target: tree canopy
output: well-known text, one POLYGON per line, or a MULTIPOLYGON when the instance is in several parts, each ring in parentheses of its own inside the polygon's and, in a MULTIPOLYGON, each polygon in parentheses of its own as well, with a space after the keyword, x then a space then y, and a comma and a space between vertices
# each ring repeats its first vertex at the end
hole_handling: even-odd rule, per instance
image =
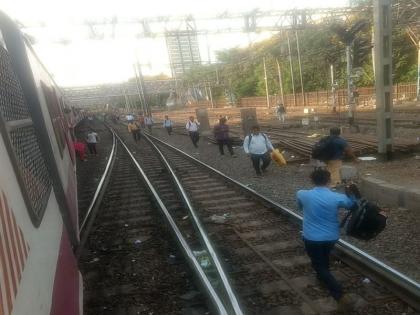
MULTIPOLYGON (((346 69, 345 46, 350 44, 353 57, 353 67, 361 70, 362 75, 354 82, 356 86, 370 86, 374 84, 372 57, 372 12, 363 11, 356 16, 352 16, 346 20, 339 20, 326 19, 316 25, 295 31, 284 31, 274 35, 269 39, 255 43, 245 48, 235 48, 217 52, 217 64, 197 66, 184 75, 185 85, 198 85, 202 82, 210 81, 219 88, 219 95, 223 89, 230 89, 237 97, 260 96, 265 95, 265 87, 263 58, 266 62, 268 86, 270 95, 279 94, 279 84, 277 66, 278 61, 282 74, 284 93, 292 93, 292 85, 288 43, 289 39, 293 67, 294 81, 296 91, 300 91, 300 80, 297 53, 297 37, 299 39, 303 81, 305 91, 311 91, 329 89, 331 84, 330 71, 330 65, 334 65, 334 75, 339 87, 344 88, 346 84, 346 69)), ((416 80, 417 54, 416 47, 412 44, 405 29, 396 25, 393 34, 393 74, 395 83, 412 82, 416 80)))

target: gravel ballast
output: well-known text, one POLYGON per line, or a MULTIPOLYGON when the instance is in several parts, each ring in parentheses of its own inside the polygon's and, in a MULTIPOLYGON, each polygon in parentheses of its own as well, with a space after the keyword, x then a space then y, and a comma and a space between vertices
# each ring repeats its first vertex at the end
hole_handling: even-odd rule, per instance
MULTIPOLYGON (((236 158, 230 156, 226 149, 224 157, 219 154, 217 146, 209 142, 202 136, 197 149, 193 146, 189 137, 185 135, 174 134, 170 136, 162 129, 155 128, 152 134, 206 163, 273 200, 297 212, 295 196, 297 190, 312 187, 308 176, 314 167, 309 164, 291 164, 280 168, 273 162, 269 167, 267 173, 260 178, 256 177, 250 160, 241 147, 234 147, 236 158)), ((420 232, 418 228, 420 221, 419 215, 412 211, 404 209, 388 209, 388 226, 377 238, 368 242, 364 242, 345 237, 343 238, 394 268, 412 278, 420 282, 420 270, 418 266, 420 259, 420 248, 416 242, 420 237, 420 232)))

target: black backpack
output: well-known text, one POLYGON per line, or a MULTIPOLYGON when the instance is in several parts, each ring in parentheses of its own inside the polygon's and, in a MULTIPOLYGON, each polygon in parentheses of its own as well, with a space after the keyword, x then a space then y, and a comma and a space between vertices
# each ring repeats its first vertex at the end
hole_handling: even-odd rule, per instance
POLYGON ((312 153, 311 155, 313 159, 315 159, 323 161, 329 160, 333 157, 334 153, 334 148, 333 141, 332 137, 328 136, 322 138, 316 143, 312 149, 312 153))
POLYGON ((387 217, 381 214, 381 209, 376 205, 362 198, 357 202, 356 206, 352 209, 348 213, 341 223, 341 227, 344 227, 346 234, 355 238, 367 241, 375 237, 385 229, 387 221, 387 217))

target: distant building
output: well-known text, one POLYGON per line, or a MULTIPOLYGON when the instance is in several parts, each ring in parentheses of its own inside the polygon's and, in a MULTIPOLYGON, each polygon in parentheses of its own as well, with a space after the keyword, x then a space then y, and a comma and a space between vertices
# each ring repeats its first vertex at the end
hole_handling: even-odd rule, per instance
POLYGON ((168 31, 165 35, 167 48, 171 67, 172 75, 174 78, 178 78, 188 71, 195 65, 200 65, 201 61, 197 32, 193 30, 183 30, 179 31, 168 31))

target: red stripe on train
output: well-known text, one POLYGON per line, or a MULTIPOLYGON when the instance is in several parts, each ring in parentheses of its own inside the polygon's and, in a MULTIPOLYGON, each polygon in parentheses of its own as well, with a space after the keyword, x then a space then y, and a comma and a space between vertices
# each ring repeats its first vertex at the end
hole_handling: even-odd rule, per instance
MULTIPOLYGON (((4 278, 11 278, 11 284, 6 287, 6 290, 13 301, 17 291, 17 285, 15 275, 14 266, 11 253, 9 238, 8 236, 5 216, 6 208, 6 204, 4 203, 5 199, 1 199, 1 205, 2 203, 0 214, 0 219, 4 235, 2 236, 5 241, 5 248, 4 248, 7 265, 7 271, 4 278)), ((11 308, 11 305, 8 307, 11 308)))
POLYGON ((20 282, 29 251, 29 247, 25 240, 22 231, 17 224, 14 214, 9 207, 4 192, 0 196, 0 232, 2 231, 3 235, 0 235, 0 263, 2 266, 0 277, 0 279, 4 279, 4 288, 1 286, 2 282, 0 282, 0 301, 2 306, 6 304, 6 308, 0 308, 0 315, 9 315, 11 312, 13 307, 13 303, 17 293, 17 289, 20 282), (5 294, 7 301, 2 301, 2 291, 5 294))

